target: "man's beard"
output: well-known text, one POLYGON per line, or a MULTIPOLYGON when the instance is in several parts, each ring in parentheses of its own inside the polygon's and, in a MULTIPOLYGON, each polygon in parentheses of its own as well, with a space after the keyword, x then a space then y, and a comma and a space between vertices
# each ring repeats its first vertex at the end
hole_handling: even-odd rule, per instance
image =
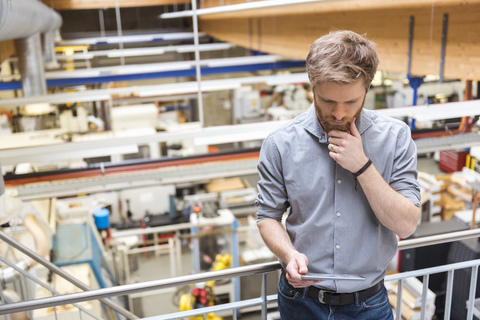
POLYGON ((340 125, 332 123, 339 120, 332 116, 324 116, 319 108, 314 101, 317 118, 325 133, 327 133, 333 130, 337 130, 345 132, 350 132, 350 126, 354 119, 359 117, 363 108, 365 100, 365 98, 361 107, 357 112, 354 117, 355 118, 349 117, 345 117, 340 120, 344 123, 340 125))
POLYGON ((342 125, 338 125, 331 122, 335 121, 337 120, 333 117, 323 117, 323 116, 319 110, 318 111, 317 116, 322 127, 325 133, 327 133, 333 130, 337 130, 345 132, 349 132, 350 130, 350 125, 353 120, 353 118, 348 117, 344 117, 341 121, 344 123, 342 125))

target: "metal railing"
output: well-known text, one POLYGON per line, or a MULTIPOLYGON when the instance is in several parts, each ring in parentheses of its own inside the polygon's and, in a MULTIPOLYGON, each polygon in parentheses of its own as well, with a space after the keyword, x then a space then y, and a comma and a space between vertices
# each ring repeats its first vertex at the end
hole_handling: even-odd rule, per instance
MULTIPOLYGON (((234 278, 256 274, 263 274, 261 295, 257 298, 239 301, 197 309, 144 318, 150 320, 160 320, 177 319, 195 316, 203 316, 205 320, 207 314, 231 309, 233 318, 236 319, 238 310, 252 306, 261 306, 261 319, 267 319, 267 305, 277 300, 277 295, 267 295, 267 273, 279 270, 282 266, 277 262, 259 264, 172 278, 125 285, 64 295, 18 302, 0 305, 0 315, 4 315, 44 308, 95 300, 100 299, 127 318, 137 317, 112 302, 109 298, 143 292, 216 280, 234 278)), ((398 285, 397 296, 397 306, 395 312, 397 319, 401 319, 402 293, 405 279, 415 277, 423 277, 423 282, 421 312, 421 319, 425 319, 425 315, 429 278, 431 274, 446 272, 447 276, 445 319, 450 319, 451 312, 452 292, 454 281, 454 272, 460 269, 471 268, 469 297, 466 307, 468 311, 467 320, 473 319, 478 267, 480 263, 479 259, 401 273, 386 276, 385 281, 397 281, 398 285)), ((480 229, 475 229, 438 236, 433 236, 401 241, 399 243, 399 249, 406 249, 480 237, 480 229)), ((64 272, 57 267, 39 259, 41 263, 54 272, 64 272)), ((13 241, 9 241, 7 236, 0 232, 0 239, 7 241, 14 247, 18 249, 18 244, 13 241)), ((25 248, 25 253, 29 255, 29 249, 25 248)), ((1 262, 7 263, 2 257, 1 262)), ((35 252, 30 252, 34 258, 35 252)), ((24 274, 22 270, 16 270, 24 274)), ((80 312, 84 312, 80 307, 80 312)))

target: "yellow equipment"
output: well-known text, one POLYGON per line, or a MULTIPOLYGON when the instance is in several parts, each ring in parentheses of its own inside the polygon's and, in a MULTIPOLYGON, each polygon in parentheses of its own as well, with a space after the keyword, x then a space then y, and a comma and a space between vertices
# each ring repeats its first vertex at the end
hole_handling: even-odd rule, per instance
MULTIPOLYGON (((179 311, 185 311, 215 305, 215 298, 213 290, 216 281, 212 280, 205 283, 198 283, 193 286, 190 292, 182 295, 179 302, 179 311)), ((222 255, 218 253, 210 271, 215 271, 229 268, 232 264, 233 258, 229 253, 222 255)), ((222 320, 222 318, 217 316, 213 313, 206 314, 206 319, 211 320, 222 320)), ((194 316, 188 318, 191 320, 202 320, 204 316, 194 316)))

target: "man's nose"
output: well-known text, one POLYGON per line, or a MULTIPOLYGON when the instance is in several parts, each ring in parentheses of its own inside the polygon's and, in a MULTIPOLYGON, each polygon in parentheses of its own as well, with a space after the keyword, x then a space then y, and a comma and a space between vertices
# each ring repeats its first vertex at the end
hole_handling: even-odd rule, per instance
POLYGON ((343 119, 346 115, 346 106, 343 104, 340 103, 336 105, 332 113, 332 117, 333 116, 338 120, 339 120, 343 119))

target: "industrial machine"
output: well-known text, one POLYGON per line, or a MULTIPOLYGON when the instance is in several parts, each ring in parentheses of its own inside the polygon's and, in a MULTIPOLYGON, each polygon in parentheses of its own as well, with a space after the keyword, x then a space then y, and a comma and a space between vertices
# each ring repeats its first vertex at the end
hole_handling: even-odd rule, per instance
MULTIPOLYGON (((179 306, 179 310, 184 311, 211 306, 217 304, 216 297, 214 291, 215 281, 209 281, 205 283, 198 283, 192 286, 189 292, 181 295, 179 306)), ((229 268, 233 261, 233 257, 227 253, 226 255, 218 254, 215 261, 210 271, 215 271, 229 268)), ((220 320, 223 318, 216 316, 213 312, 206 315, 208 320, 220 320)), ((188 319, 193 320, 198 320, 203 319, 203 316, 195 316, 188 319)))

